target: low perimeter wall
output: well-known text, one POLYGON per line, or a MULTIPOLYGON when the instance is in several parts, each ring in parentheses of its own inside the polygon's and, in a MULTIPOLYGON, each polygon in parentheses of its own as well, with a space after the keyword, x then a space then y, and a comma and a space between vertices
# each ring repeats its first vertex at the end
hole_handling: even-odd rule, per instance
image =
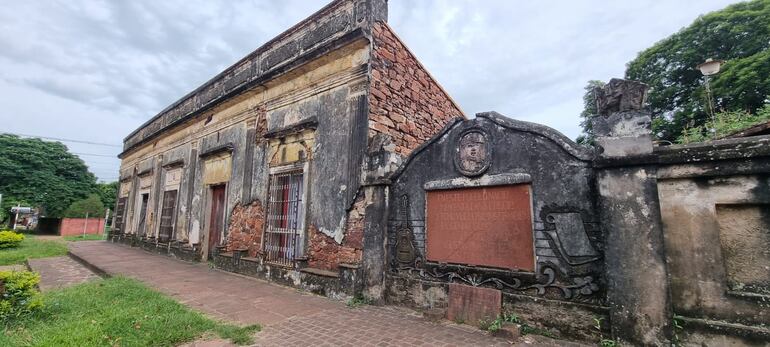
POLYGON ((105 220, 100 218, 63 218, 61 222, 60 231, 60 236, 72 236, 86 234, 103 234, 105 224, 105 220))

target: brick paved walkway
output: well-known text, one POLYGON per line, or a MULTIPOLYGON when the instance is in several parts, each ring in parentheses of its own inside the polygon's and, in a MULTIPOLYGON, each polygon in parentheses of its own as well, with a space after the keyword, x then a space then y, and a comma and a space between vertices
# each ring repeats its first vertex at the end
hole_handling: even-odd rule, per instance
MULTIPOLYGON (((343 303, 263 281, 211 269, 205 264, 193 264, 146 252, 140 249, 98 241, 83 241, 70 244, 71 253, 108 274, 121 275, 138 279, 188 305, 217 318, 244 324, 260 323, 264 330, 256 335, 256 346, 408 346, 412 345, 437 346, 509 346, 511 342, 496 338, 473 327, 448 322, 432 323, 422 318, 419 313, 404 308, 371 306, 349 308, 343 303)), ((526 341, 519 341, 520 345, 557 346, 562 344, 554 342, 538 341, 536 337, 527 336, 526 341)))
POLYGON ((40 273, 41 280, 39 286, 41 291, 48 291, 54 289, 59 288, 101 278, 85 267, 68 256, 33 259, 28 260, 29 267, 34 271, 40 273))

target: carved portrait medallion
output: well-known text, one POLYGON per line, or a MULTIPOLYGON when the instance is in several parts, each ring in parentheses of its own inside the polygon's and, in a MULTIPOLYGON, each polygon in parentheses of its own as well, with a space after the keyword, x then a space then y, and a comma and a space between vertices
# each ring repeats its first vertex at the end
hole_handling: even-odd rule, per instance
POLYGON ((460 173, 466 176, 476 176, 484 173, 490 167, 490 148, 488 138, 485 132, 478 129, 472 129, 465 132, 460 136, 456 150, 455 161, 456 167, 460 173))

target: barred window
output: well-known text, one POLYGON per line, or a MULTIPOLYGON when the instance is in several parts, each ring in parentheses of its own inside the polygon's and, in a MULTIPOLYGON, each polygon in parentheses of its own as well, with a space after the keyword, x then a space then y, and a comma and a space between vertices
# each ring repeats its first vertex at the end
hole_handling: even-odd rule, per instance
POLYGON ((277 174, 270 175, 267 226, 265 231, 264 248, 266 260, 272 262, 287 266, 293 265, 295 259, 304 255, 304 213, 303 188, 304 178, 302 170, 294 170, 277 174))

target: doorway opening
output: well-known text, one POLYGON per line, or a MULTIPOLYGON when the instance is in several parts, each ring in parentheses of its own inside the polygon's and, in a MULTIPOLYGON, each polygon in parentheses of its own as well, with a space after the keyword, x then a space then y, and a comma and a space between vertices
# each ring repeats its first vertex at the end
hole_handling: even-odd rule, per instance
POLYGON ((209 257, 213 254, 216 248, 220 246, 222 235, 224 231, 224 226, 226 186, 224 183, 220 185, 212 186, 210 188, 210 210, 208 226, 208 251, 209 257))

